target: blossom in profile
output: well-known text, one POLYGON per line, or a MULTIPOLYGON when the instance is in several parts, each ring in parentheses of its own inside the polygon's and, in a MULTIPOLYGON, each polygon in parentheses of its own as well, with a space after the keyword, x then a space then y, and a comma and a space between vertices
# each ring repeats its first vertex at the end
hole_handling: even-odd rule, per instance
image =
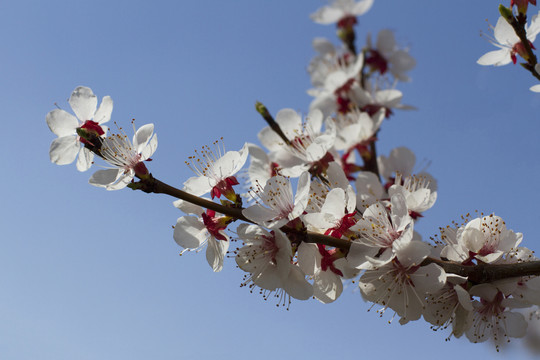
POLYGON ((199 212, 200 216, 194 216, 188 215, 179 218, 174 228, 174 232, 173 236, 176 243, 185 249, 182 253, 187 250, 192 250, 199 251, 206 247, 206 256, 208 264, 211 266, 214 272, 218 272, 222 270, 225 256, 230 244, 228 235, 224 232, 230 219, 224 216, 218 217, 213 209, 205 212, 201 207, 199 212))
POLYGON ((334 23, 338 23, 338 26, 344 26, 344 23, 356 22, 356 16, 362 15, 368 11, 373 4, 373 0, 361 0, 357 2, 353 0, 335 0, 330 4, 319 9, 314 13, 310 15, 311 19, 315 22, 321 24, 326 25, 334 23))
POLYGON ((68 101, 75 115, 75 116, 61 109, 55 109, 48 113, 46 117, 46 121, 50 129, 58 138, 53 141, 51 145, 49 154, 52 162, 59 165, 71 164, 77 158, 76 168, 80 171, 86 171, 91 167, 94 155, 85 145, 93 146, 91 138, 95 141, 106 133, 107 128, 101 125, 110 120, 113 107, 113 101, 109 96, 105 96, 102 100, 101 105, 97 109, 97 98, 89 87, 79 86, 72 93, 68 101), (81 132, 85 134, 85 137, 78 136, 81 132))
POLYGON ((326 246, 321 244, 311 244, 302 242, 298 248, 298 264, 305 274, 309 276, 313 281, 313 296, 321 302, 327 304, 335 301, 342 294, 343 288, 343 284, 341 279, 344 275, 343 269, 347 264, 346 260, 342 257, 340 252, 336 249, 326 249, 326 246))
POLYGON ((449 241, 447 246, 442 249, 441 256, 448 258, 450 260, 467 264, 474 260, 479 260, 485 263, 493 263, 497 261, 502 257, 517 249, 523 238, 523 234, 515 232, 506 228, 506 224, 501 217, 491 214, 491 215, 473 219, 464 226, 459 228, 457 232, 455 241, 449 241))
POLYGON ((117 134, 113 134, 103 139, 101 147, 99 152, 103 159, 113 166, 109 169, 96 171, 89 180, 89 183, 94 186, 103 187, 109 190, 118 190, 125 187, 137 176, 141 178, 149 174, 148 170, 143 162, 149 160, 157 148, 157 135, 153 133, 154 128, 154 124, 146 124, 135 131, 132 142, 124 133, 117 134))
MULTIPOLYGON (((498 50, 491 51, 480 57, 476 62, 480 65, 486 65, 501 66, 506 65, 512 62, 516 65, 518 54, 526 60, 528 56, 525 50, 524 45, 516 34, 512 26, 501 16, 493 28, 494 38, 489 40, 493 45, 499 48, 498 50)), ((533 43, 540 30, 540 18, 538 14, 533 16, 530 24, 526 28, 527 38, 532 48, 534 49, 533 43)))
POLYGON ((423 212, 431 208, 435 203, 437 196, 437 192, 431 188, 430 180, 428 177, 420 175, 418 176, 409 176, 402 180, 401 174, 397 173, 393 186, 392 184, 388 190, 388 193, 390 197, 400 192, 405 199, 407 207, 409 210, 409 215, 415 219, 422 216, 423 212))

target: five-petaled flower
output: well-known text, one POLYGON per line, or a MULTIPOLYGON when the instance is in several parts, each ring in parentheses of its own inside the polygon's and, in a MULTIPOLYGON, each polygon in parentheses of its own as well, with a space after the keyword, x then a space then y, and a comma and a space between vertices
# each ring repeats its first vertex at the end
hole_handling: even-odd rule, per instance
POLYGON ((98 138, 104 135, 107 128, 101 125, 110 120, 113 107, 113 100, 108 96, 104 97, 99 108, 97 108, 97 98, 89 87, 79 86, 72 93, 69 100, 69 103, 76 117, 62 109, 55 109, 48 113, 46 117, 46 121, 50 129, 58 138, 53 141, 51 145, 49 154, 52 162, 60 165, 71 164, 78 155, 76 166, 79 171, 86 171, 91 167, 94 155, 85 145, 91 147, 97 144, 92 144, 92 139, 99 142, 98 138), (78 136, 82 131, 86 136, 84 137, 78 136))

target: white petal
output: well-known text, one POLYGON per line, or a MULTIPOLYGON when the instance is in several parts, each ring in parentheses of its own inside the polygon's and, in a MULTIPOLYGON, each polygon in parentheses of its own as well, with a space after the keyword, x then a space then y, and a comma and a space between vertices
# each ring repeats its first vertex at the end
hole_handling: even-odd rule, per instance
POLYGON ((465 310, 469 311, 473 311, 473 307, 471 299, 469 293, 462 287, 458 285, 454 287, 454 292, 455 290, 458 297, 458 300, 460 304, 465 310))
POLYGON ((495 26, 494 31, 494 36, 498 43, 502 45, 508 45, 512 46, 519 41, 519 37, 515 33, 513 27, 501 16, 498 20, 495 26))
POLYGON ((137 130, 134 136, 133 140, 133 144, 136 149, 137 153, 141 153, 144 148, 150 139, 153 133, 154 129, 154 124, 145 124, 137 130))
POLYGON ((464 250, 460 244, 449 244, 442 249, 440 256, 448 259, 452 261, 455 261, 460 263, 468 259, 468 250, 464 250))
POLYGON ((369 261, 369 258, 374 258, 380 250, 375 247, 365 245, 360 243, 356 241, 351 242, 351 246, 346 258, 349 266, 359 269, 371 269, 372 267, 369 261))
POLYGON ((173 236, 176 243, 180 246, 187 249, 196 249, 207 239, 208 233, 203 223, 195 216, 183 216, 178 219, 175 227, 173 236))
POLYGON ((463 231, 459 242, 469 250, 475 253, 478 253, 485 243, 486 240, 483 232, 478 229, 468 226, 473 222, 471 221, 466 227, 463 231))
POLYGON ((492 65, 497 66, 501 66, 509 64, 512 60, 510 54, 510 52, 506 49, 497 50, 491 51, 487 53, 482 56, 477 60, 477 64, 487 66, 492 65))
POLYGON ((536 37, 540 31, 540 12, 533 16, 530 24, 526 29, 527 37, 528 39, 531 43, 535 41, 536 37))
POLYGON ((87 170, 91 167, 94 157, 94 153, 84 147, 81 147, 78 156, 76 166, 79 171, 83 172, 87 170))
POLYGON ((173 202, 174 206, 182 211, 187 214, 192 214, 200 216, 204 211, 204 210, 201 206, 190 203, 190 202, 179 199, 173 202))
POLYGON ((352 14, 355 15, 362 15, 368 11, 372 6, 374 1, 372 0, 361 0, 355 4, 352 10, 352 14))
POLYGON ((79 125, 77 118, 65 111, 60 109, 55 109, 48 113, 46 117, 46 121, 50 129, 53 133, 59 137, 62 137, 76 134, 76 129, 79 125))
POLYGON ((400 194, 396 194, 391 197, 391 216, 392 222, 396 228, 402 230, 405 226, 411 222, 411 221, 408 215, 408 209, 404 197, 400 194))
POLYGON ((281 149, 285 143, 277 133, 269 127, 264 127, 258 134, 258 138, 262 145, 271 151, 275 151, 281 149))
POLYGON ((301 270, 307 275, 314 275, 316 268, 316 258, 320 256, 316 245, 303 242, 298 246, 297 258, 298 264, 301 270))
POLYGON ((407 268, 411 266, 419 265, 430 253, 431 248, 430 248, 429 244, 419 241, 399 242, 401 241, 397 240, 393 242, 393 249, 399 261, 403 266, 407 268))
POLYGON ((377 38, 376 48, 381 52, 384 57, 385 54, 389 54, 394 51, 396 47, 396 43, 393 31, 392 31, 388 29, 383 29, 378 33, 377 38))
POLYGON ((110 120, 113 108, 113 102, 110 96, 105 96, 102 100, 102 101, 94 116, 93 122, 94 121, 98 123, 98 124, 102 124, 109 121, 110 120))
POLYGON ((154 135, 148 143, 143 149, 141 153, 141 161, 144 161, 150 158, 156 150, 158 145, 157 134, 154 134, 154 135))
POLYGON ((325 6, 310 15, 310 17, 314 22, 325 25, 335 23, 341 19, 345 15, 342 9, 327 6, 325 6))
POLYGON ((302 119, 300 115, 296 111, 292 109, 281 109, 277 114, 275 120, 278 124, 285 135, 289 139, 294 139, 302 129, 302 119))
POLYGON ((319 38, 314 38, 312 42, 312 46, 316 52, 320 53, 321 54, 326 54, 333 53, 335 52, 335 48, 332 42, 325 38, 317 37, 319 38))
POLYGON ((185 191, 196 196, 200 196, 210 191, 215 184, 215 181, 207 177, 203 176, 190 177, 188 180, 184 182, 184 187, 185 191))
POLYGON ((334 218, 340 220, 344 217, 345 213, 345 205, 346 207, 345 198, 345 193, 343 189, 339 188, 335 188, 328 193, 320 212, 333 215, 334 218))
POLYGON ((475 296, 481 297, 483 299, 489 302, 492 302, 499 291, 498 290, 494 285, 490 284, 480 284, 472 287, 469 291, 470 295, 475 296))
POLYGON ((419 294, 429 293, 433 293, 441 289, 445 285, 446 281, 446 274, 444 270, 439 266, 433 263, 426 266, 420 267, 417 271, 410 275, 415 287, 419 294))
POLYGON ((289 274, 289 276, 283 287, 286 292, 292 297, 299 300, 307 300, 313 296, 313 286, 305 279, 305 275, 299 267, 292 265, 289 274))
POLYGON ((322 126, 323 120, 323 116, 322 112, 318 109, 312 109, 308 114, 306 118, 306 124, 311 127, 314 132, 316 133, 320 133, 322 126))
POLYGON ((69 104, 70 104, 77 117, 83 122, 87 120, 91 120, 94 116, 97 106, 97 97, 93 93, 91 89, 87 87, 80 86, 75 89, 72 94, 69 100, 69 104))
POLYGON ((315 228, 322 230, 333 228, 335 225, 335 217, 329 217, 328 214, 322 213, 308 213, 303 216, 303 220, 309 225, 315 228))
POLYGON ((240 151, 230 151, 226 153, 221 157, 215 161, 214 166, 214 172, 220 179, 224 179, 228 177, 233 176, 242 168, 246 161, 249 154, 247 144, 246 142, 240 151))
POLYGON ((55 139, 51 144, 49 154, 52 162, 59 165, 63 165, 72 163, 75 159, 79 151, 80 145, 77 139, 77 136, 66 136, 55 139))
POLYGON ((252 240, 251 241, 260 239, 260 237, 265 236, 271 236, 269 232, 257 225, 247 224, 248 223, 243 223, 238 226, 236 231, 240 239, 245 240, 252 240))
POLYGON ((218 240, 212 237, 210 237, 207 244, 206 257, 209 264, 212 268, 214 272, 218 272, 222 270, 225 255, 229 247, 229 241, 218 240))
POLYGON ((279 214, 275 210, 267 208, 263 206, 257 204, 246 208, 242 212, 245 217, 252 221, 262 225, 263 224, 277 218, 279 214))
POLYGON ((123 170, 117 169, 108 169, 104 170, 99 170, 94 173, 89 180, 89 183, 94 186, 101 187, 107 187, 112 184, 116 182, 118 178, 123 174, 123 170))
POLYGON ((505 312, 504 314, 506 333, 509 337, 519 338, 523 337, 526 333, 527 327, 527 322, 522 314, 518 313, 510 312, 505 312))
POLYGON ((297 190, 294 201, 294 208, 289 217, 289 221, 293 219, 300 216, 304 211, 306 207, 309 200, 310 180, 309 172, 304 172, 299 178, 297 186, 297 190))
POLYGON ((110 191, 115 190, 119 190, 124 188, 133 180, 134 176, 134 171, 130 171, 126 172, 124 171, 120 171, 117 179, 114 183, 110 184, 105 188, 110 191))
POLYGON ((334 273, 330 271, 319 271, 315 274, 313 286, 314 292, 314 296, 320 301, 325 304, 330 303, 336 300, 341 294, 343 290, 343 286, 342 281, 340 277, 334 273))

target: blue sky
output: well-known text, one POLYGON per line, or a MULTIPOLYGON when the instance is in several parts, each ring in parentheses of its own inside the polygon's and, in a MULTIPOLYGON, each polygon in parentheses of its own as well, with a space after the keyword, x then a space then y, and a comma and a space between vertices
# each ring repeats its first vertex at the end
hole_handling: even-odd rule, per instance
MULTIPOLYGON (((310 41, 320 35, 336 41, 333 27, 313 24, 307 16, 325 3, 321 0, 271 1, 32 1, 0 2, 0 37, 3 49, 0 59, 0 102, 3 111, 4 135, 0 147, 6 156, 3 171, 0 270, 0 359, 156 359, 273 358, 351 359, 376 356, 450 359, 456 356, 493 356, 493 346, 454 339, 445 343, 446 332, 433 332, 423 321, 401 326, 387 314, 381 319, 351 284, 332 305, 294 301, 289 312, 239 286, 243 275, 230 258, 221 274, 212 273, 202 254, 189 253, 179 257, 180 248, 174 243, 172 227, 181 213, 171 205, 173 199, 129 190, 110 192, 86 184, 92 172, 78 173, 74 166, 57 166, 49 162, 48 149, 54 137, 46 126, 45 115, 57 105, 70 110, 66 100, 77 85, 89 85, 100 98, 109 94, 114 100, 113 120, 126 126, 133 117, 138 125, 153 122, 160 141, 149 170, 158 178, 178 187, 193 173, 183 163, 194 150, 223 136, 227 149, 238 150, 246 141, 257 142, 256 134, 264 125, 253 107, 256 100, 264 102, 273 114, 285 107, 306 113, 309 106, 307 64, 314 54, 310 41)), ((386 155, 395 146, 409 146, 417 155, 420 170, 426 163, 440 185, 437 203, 415 227, 426 238, 469 211, 500 214, 511 229, 524 233, 524 245, 539 251, 537 204, 540 200, 536 185, 540 172, 539 120, 540 96, 527 89, 538 82, 518 66, 480 67, 475 59, 493 48, 479 33, 498 21, 497 2, 379 0, 361 20, 357 35, 361 46, 368 31, 374 34, 385 27, 396 31, 398 42, 409 47, 418 64, 411 74, 413 81, 402 86, 404 102, 418 107, 418 111, 401 111, 383 125, 378 152, 386 155)), ((516 340, 510 350, 515 359, 529 357, 516 340)))

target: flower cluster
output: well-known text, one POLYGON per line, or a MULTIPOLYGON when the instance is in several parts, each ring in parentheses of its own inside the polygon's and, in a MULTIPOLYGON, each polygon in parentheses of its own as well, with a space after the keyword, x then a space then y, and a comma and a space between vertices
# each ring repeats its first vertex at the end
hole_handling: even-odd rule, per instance
MULTIPOLYGON (((540 306, 540 281, 538 269, 526 268, 517 274, 502 271, 537 263, 532 251, 521 246, 523 235, 508 229, 503 219, 493 214, 468 220, 461 224, 443 228, 436 241, 424 241, 414 226, 437 201, 437 182, 428 172, 415 170, 416 156, 406 147, 396 147, 387 155, 378 155, 376 150, 380 127, 398 110, 413 109, 401 103, 403 95, 397 88, 400 83, 410 80, 408 73, 416 64, 406 47, 399 47, 391 30, 381 30, 373 44, 370 35, 363 49, 356 51, 355 19, 369 10, 374 1, 337 0, 312 14, 312 20, 322 24, 336 23, 341 47, 319 37, 312 43, 317 53, 308 68, 313 88, 307 92, 314 98, 306 115, 289 108, 278 111, 275 117, 259 102, 256 107, 268 125, 257 134, 262 147, 247 142, 239 151, 226 151, 220 140, 197 151, 185 162, 196 174, 183 183, 182 190, 173 188, 155 179, 145 165, 158 147, 153 123, 140 127, 131 140, 122 132, 106 136, 107 129, 101 125, 111 118, 112 100, 106 96, 97 110, 97 98, 88 87, 76 87, 69 101, 76 117, 62 110, 53 110, 47 116, 48 126, 58 137, 51 146, 50 159, 57 164, 70 164, 78 155, 77 168, 82 171, 90 168, 94 154, 108 163, 108 169, 97 171, 90 179, 90 184, 112 190, 128 187, 148 192, 165 193, 180 198, 173 204, 185 214, 177 219, 173 235, 175 242, 186 251, 206 251, 206 259, 214 272, 221 271, 229 255, 246 274, 241 285, 252 289, 258 288, 266 300, 273 296, 288 307, 292 298, 300 300, 314 298, 325 304, 338 300, 348 280, 357 283, 362 298, 376 306, 379 314, 391 309, 402 324, 422 318, 435 329, 451 328, 451 335, 479 343, 491 339, 497 346, 511 337, 522 337, 526 333, 527 319, 515 309, 540 306), (245 221, 232 230, 231 225, 237 220, 245 221), (242 243, 235 249, 231 248, 231 241, 242 243)), ((503 65, 516 60, 516 54, 528 60, 527 47, 514 32, 507 17, 501 17, 494 28, 494 44, 500 48, 481 57, 477 62, 483 65, 503 65)), ((540 30, 540 20, 537 14, 525 28, 531 45, 540 30)), ((519 21, 523 22, 524 2, 516 2, 519 21)))

